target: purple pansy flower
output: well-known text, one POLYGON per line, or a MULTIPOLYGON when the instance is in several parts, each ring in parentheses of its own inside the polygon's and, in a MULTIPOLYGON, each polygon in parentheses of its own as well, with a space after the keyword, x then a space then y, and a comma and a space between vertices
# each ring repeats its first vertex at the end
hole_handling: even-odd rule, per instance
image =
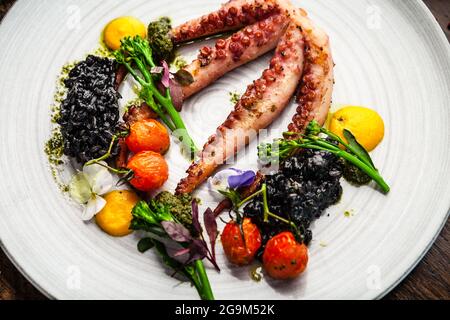
POLYGON ((214 192, 222 191, 226 191, 230 189, 236 189, 249 186, 253 183, 256 177, 256 173, 250 170, 246 171, 232 168, 218 172, 216 175, 209 179, 209 189, 214 192))
POLYGON ((229 176, 228 179, 228 184, 231 189, 236 189, 250 186, 254 181, 256 176, 255 172, 254 172, 250 170, 246 171, 242 171, 238 170, 237 171, 238 174, 229 176))

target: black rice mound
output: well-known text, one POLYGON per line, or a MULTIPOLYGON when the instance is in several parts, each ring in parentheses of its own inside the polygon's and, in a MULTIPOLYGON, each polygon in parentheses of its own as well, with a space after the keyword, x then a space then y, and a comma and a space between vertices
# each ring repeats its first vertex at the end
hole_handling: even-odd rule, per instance
MULTIPOLYGON (((118 126, 119 118, 119 108, 118 101, 121 95, 114 89, 115 75, 118 66, 114 60, 90 55, 83 61, 77 64, 70 72, 64 83, 68 90, 67 98, 61 104, 60 116, 57 122, 60 126, 64 142, 64 154, 74 158, 82 164, 90 160, 98 158, 106 153, 118 126)), ((118 149, 117 144, 113 149, 113 155, 117 155, 118 149)))
MULTIPOLYGON (((298 227, 302 236, 301 241, 307 245, 312 239, 311 223, 322 215, 325 209, 339 201, 342 195, 342 188, 340 181, 343 174, 343 163, 338 157, 326 151, 304 150, 299 154, 294 156, 281 163, 279 172, 265 177, 269 207, 271 212, 295 223, 298 227)), ((249 217, 260 228, 263 245, 258 254, 261 258, 266 242, 274 236, 283 231, 291 231, 290 226, 271 217, 266 224, 263 220, 263 207, 262 196, 249 202, 244 209, 245 216, 249 217)))

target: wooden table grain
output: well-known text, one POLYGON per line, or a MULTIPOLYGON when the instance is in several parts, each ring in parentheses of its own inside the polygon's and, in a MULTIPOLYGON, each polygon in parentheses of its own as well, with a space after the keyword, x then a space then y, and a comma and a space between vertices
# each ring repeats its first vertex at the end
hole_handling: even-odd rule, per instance
MULTIPOLYGON (((405 280, 386 296, 385 299, 394 300, 433 299, 443 299, 450 300, 450 270, 449 266, 450 258, 450 221, 447 221, 446 225, 435 243, 431 249, 424 258, 405 280)), ((39 300, 47 298, 29 283, 13 265, 0 248, 0 300, 39 300)), ((424 0, 433 13, 443 29, 450 41, 450 0, 424 0)), ((15 1, 16 0, 0 0, 0 21, 15 1)))

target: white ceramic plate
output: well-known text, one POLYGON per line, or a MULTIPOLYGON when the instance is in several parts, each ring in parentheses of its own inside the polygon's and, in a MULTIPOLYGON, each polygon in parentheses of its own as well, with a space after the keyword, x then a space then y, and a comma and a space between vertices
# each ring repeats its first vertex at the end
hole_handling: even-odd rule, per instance
MULTIPOLYGON (((330 33, 336 66, 335 104, 362 105, 376 109, 386 121, 386 139, 372 156, 393 190, 387 197, 369 187, 357 188, 344 184, 344 199, 313 225, 314 240, 310 248, 310 262, 306 274, 292 283, 279 283, 266 280, 256 284, 249 278, 248 269, 231 268, 220 254, 221 275, 209 268, 209 275, 216 297, 223 299, 353 299, 380 298, 400 282, 423 256, 447 219, 450 202, 450 108, 450 51, 448 43, 435 20, 422 2, 413 0, 304 0, 295 2, 308 10, 314 21, 330 33), (347 209, 355 214, 349 218, 343 215, 347 209)), ((66 0, 29 1, 19 0, 2 23, 0 29, 0 144, 0 236, 2 247, 27 278, 49 297, 63 299, 197 299, 194 289, 171 278, 153 253, 141 254, 136 251, 137 235, 115 240, 100 231, 94 223, 84 224, 80 218, 80 209, 59 192, 50 173, 43 147, 50 134, 50 110, 56 77, 62 65, 69 61, 80 59, 97 47, 100 33, 107 22, 117 16, 134 15, 146 21, 165 15, 171 16, 176 24, 218 8, 220 0, 163 1, 133 0, 80 1, 66 0)), ((186 103, 182 114, 193 137, 200 145, 232 109, 228 91, 243 92, 247 84, 259 75, 270 59, 269 55, 231 73, 186 103)), ((169 156, 171 175, 166 188, 172 190, 188 165, 178 154, 178 147, 172 146, 169 156)), ((296 108, 293 104, 271 127, 271 137, 278 137, 283 131, 296 108)), ((240 155, 237 167, 254 167, 256 144, 251 144, 247 157, 240 155)), ((212 202, 206 188, 202 187, 199 193, 206 206, 212 202)), ((181 51, 188 57, 193 57, 196 49, 192 46, 181 51)))

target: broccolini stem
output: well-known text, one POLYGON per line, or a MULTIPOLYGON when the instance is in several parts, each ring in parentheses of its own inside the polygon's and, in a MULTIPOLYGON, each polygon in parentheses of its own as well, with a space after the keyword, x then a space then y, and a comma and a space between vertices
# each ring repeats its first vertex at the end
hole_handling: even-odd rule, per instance
MULTIPOLYGON (((129 63, 125 62, 123 63, 129 72, 133 77, 141 86, 145 90, 149 90, 148 85, 146 82, 147 79, 152 80, 149 77, 148 73, 144 67, 143 69, 142 63, 138 63, 139 60, 134 60, 138 66, 138 67, 146 80, 142 79, 130 65, 129 63)), ((147 104, 158 116, 166 125, 171 131, 175 130, 174 123, 173 125, 162 111, 156 104, 153 98, 146 94, 144 99, 147 104)), ((150 92, 152 95, 153 93, 151 90, 150 92)))
POLYGON ((157 89, 154 93, 157 99, 163 106, 169 115, 173 122, 175 127, 180 131, 176 133, 179 134, 179 140, 185 144, 189 149, 191 156, 195 154, 198 150, 193 140, 188 133, 187 129, 180 115, 176 110, 173 104, 172 100, 170 96, 170 90, 168 87, 166 90, 166 97, 164 97, 157 89))
MULTIPOLYGON (((188 133, 185 125, 180 115, 176 110, 173 104, 170 94, 169 88, 166 89, 166 96, 163 96, 160 92, 155 86, 153 78, 143 63, 138 59, 134 59, 138 68, 144 77, 146 82, 143 86, 144 88, 148 88, 158 101, 164 108, 173 122, 175 129, 171 128, 172 131, 178 130, 180 131, 176 133, 179 135, 179 140, 188 147, 192 157, 198 150, 193 140, 188 133)), ((154 66, 154 64, 150 57, 144 55, 147 63, 151 66, 154 66)))
MULTIPOLYGON (((358 154, 358 151, 353 148, 352 146, 345 142, 342 138, 330 131, 324 128, 321 128, 321 132, 324 133, 333 139, 341 144, 347 149, 354 154, 358 154)), ((368 166, 374 169, 371 163, 367 162, 365 159, 359 159, 363 162, 368 166)))
POLYGON ((125 62, 122 62, 124 66, 125 66, 127 70, 139 84, 143 87, 146 85, 145 80, 140 77, 139 76, 136 71, 132 68, 130 64, 124 61, 125 62))
MULTIPOLYGON (((160 107, 156 104, 155 100, 154 100, 152 92, 149 92, 151 93, 145 95, 145 101, 165 124, 172 131, 176 130, 176 128, 172 122, 167 118, 166 114, 164 114, 160 107)), ((144 90, 148 90, 148 88, 144 87, 144 90)))
POLYGON ((214 300, 214 296, 211 287, 204 265, 202 260, 196 260, 194 264, 200 281, 201 287, 197 287, 197 289, 199 293, 202 300, 214 300))

